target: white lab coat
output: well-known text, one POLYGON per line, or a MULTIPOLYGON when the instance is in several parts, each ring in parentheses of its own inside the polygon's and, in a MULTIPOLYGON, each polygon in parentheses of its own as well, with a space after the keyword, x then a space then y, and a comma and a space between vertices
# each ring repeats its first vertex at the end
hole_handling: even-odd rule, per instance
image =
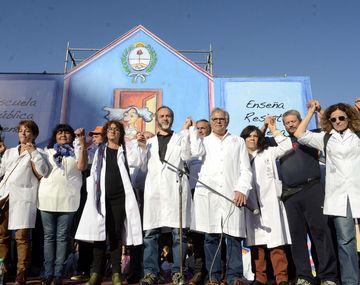
MULTIPOLYGON (((90 241, 102 241, 106 240, 106 236, 105 219, 106 215, 105 204, 105 184, 106 162, 106 148, 104 148, 104 152, 100 177, 100 184, 101 194, 100 201, 101 213, 98 212, 96 204, 96 193, 97 189, 96 185, 98 176, 97 172, 97 167, 99 155, 98 154, 100 148, 98 148, 95 154, 90 175, 87 179, 87 191, 88 193, 86 202, 76 233, 75 238, 79 240, 90 241)), ((119 147, 117 154, 117 160, 124 187, 125 195, 125 209, 126 213, 124 238, 123 238, 126 245, 137 245, 142 244, 142 237, 141 220, 138 206, 129 176, 125 166, 125 158, 123 154, 123 148, 119 147)))
POLYGON ((0 184, 0 199, 2 199, 9 195, 9 216, 8 229, 12 230, 30 228, 34 228, 36 219, 36 205, 37 201, 39 180, 34 174, 32 169, 31 162, 32 161, 38 174, 42 176, 47 176, 49 172, 49 165, 44 151, 38 148, 31 153, 32 159, 27 151, 24 152, 19 155, 19 146, 6 150, 1 161, 0 176, 4 175, 4 177, 0 184))
MULTIPOLYGON (((199 180, 232 200, 236 190, 247 196, 251 188, 251 184, 252 174, 247 150, 244 141, 241 137, 232 135, 228 133, 221 140, 212 133, 203 139, 203 143, 205 148, 205 156, 203 156, 203 164, 199 176, 199 180)), ((245 237, 246 235, 244 208, 239 208, 229 201, 212 192, 198 182, 194 194, 194 218, 192 226, 193 230, 209 233, 221 233, 223 223, 223 232, 234 237, 245 237)))
MULTIPOLYGON (((327 144, 326 153, 326 166, 325 189, 324 214, 329 215, 346 217, 347 207, 347 198, 349 201, 353 218, 360 218, 360 177, 359 173, 360 163, 360 140, 358 136, 348 128, 343 134, 343 138, 336 130, 331 130, 330 134, 332 134, 327 144)), ((308 145, 322 151, 324 147, 324 138, 325 132, 318 133, 314 133, 310 131, 306 131, 298 140, 299 143, 308 145)))
POLYGON ((276 161, 287 153, 292 150, 292 143, 290 137, 278 136, 275 137, 278 146, 274 147, 269 147, 260 153, 256 152, 252 154, 253 186, 253 191, 250 191, 249 197, 247 203, 251 208, 260 209, 260 215, 255 215, 246 210, 246 216, 247 234, 246 243, 248 246, 261 245, 267 245, 268 248, 272 248, 287 244, 291 244, 291 240, 287 217, 285 208, 280 198, 282 190, 282 183, 279 179, 276 165, 276 161))
POLYGON ((38 209, 42 211, 57 212, 75 212, 79 208, 80 202, 80 192, 82 184, 82 172, 78 169, 77 164, 78 157, 73 156, 63 157, 61 161, 61 166, 57 165, 54 159, 54 154, 57 152, 52 148, 46 148, 45 152, 47 155, 51 171, 48 176, 43 178, 40 183, 38 193, 38 209))
MULTIPOLYGON (((165 162, 161 162, 159 156, 159 145, 157 135, 147 141, 146 150, 140 150, 142 159, 142 164, 147 167, 147 174, 145 182, 144 197, 144 205, 143 224, 144 230, 148 230, 162 227, 179 228, 179 184, 177 171, 165 162)), ((165 160, 177 167, 183 169, 183 162, 190 159, 193 156, 201 156, 204 152, 201 140, 198 136, 194 127, 190 127, 190 130, 182 130, 179 134, 174 132, 167 146, 165 160), (192 132, 196 139, 190 144, 189 133, 192 132)), ((191 195, 187 176, 185 175, 181 179, 182 191, 182 227, 190 227, 191 215, 191 195)))

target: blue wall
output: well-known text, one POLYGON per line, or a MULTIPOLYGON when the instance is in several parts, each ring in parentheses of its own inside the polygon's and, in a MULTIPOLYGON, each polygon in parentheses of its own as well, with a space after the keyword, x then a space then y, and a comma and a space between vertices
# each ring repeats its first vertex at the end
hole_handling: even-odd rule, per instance
POLYGON ((187 116, 191 115, 195 120, 208 117, 209 108, 208 95, 208 78, 190 65, 172 53, 166 48, 141 30, 114 47, 98 58, 94 60, 87 65, 70 75, 68 121, 75 127, 83 126, 89 129, 106 121, 104 117, 107 113, 101 110, 104 106, 113 107, 113 90, 117 88, 125 89, 129 88, 134 89, 162 89, 163 95, 163 104, 173 108, 175 115, 174 129, 179 130, 187 116), (132 78, 128 77, 122 65, 121 60, 122 55, 125 49, 136 42, 143 42, 153 47, 157 55, 157 63, 144 83, 132 83, 132 78))

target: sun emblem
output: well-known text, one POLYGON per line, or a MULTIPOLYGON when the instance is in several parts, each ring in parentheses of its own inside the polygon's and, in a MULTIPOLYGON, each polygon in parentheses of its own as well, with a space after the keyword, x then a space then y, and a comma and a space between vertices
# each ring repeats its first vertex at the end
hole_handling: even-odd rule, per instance
POLYGON ((155 50, 149 45, 147 45, 142 42, 138 42, 125 49, 123 53, 121 58, 123 67, 129 77, 133 77, 132 82, 135 83, 140 79, 141 82, 145 82, 146 78, 154 67, 156 63, 157 59, 155 50))

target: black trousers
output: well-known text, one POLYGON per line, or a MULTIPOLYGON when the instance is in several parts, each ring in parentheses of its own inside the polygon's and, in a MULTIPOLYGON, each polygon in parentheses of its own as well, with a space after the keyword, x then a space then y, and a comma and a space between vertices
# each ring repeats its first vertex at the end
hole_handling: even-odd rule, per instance
POLYGON ((318 262, 316 270, 318 278, 322 280, 337 280, 338 275, 337 264, 337 258, 331 232, 329 225, 329 218, 323 214, 324 192, 323 187, 320 182, 314 184, 308 188, 296 193, 284 202, 287 214, 292 242, 291 250, 293 259, 296 269, 297 276, 306 279, 312 283, 313 279, 307 245, 307 234, 309 234, 312 244, 315 248, 318 262))
MULTIPOLYGON (((119 204, 106 200, 106 231, 108 235, 110 253, 111 259, 112 269, 112 273, 121 273, 121 262, 122 246, 121 241, 123 228, 126 215, 125 208, 125 201, 119 204)), ((99 241, 93 243, 93 261, 91 269, 91 273, 104 273, 106 261, 106 250, 107 246, 106 241, 99 241)))

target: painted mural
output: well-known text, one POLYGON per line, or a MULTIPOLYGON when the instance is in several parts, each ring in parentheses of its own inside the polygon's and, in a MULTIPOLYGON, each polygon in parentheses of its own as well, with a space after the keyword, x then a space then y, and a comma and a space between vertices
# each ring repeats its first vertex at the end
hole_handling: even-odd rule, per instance
MULTIPOLYGON (((262 78, 218 77, 210 74, 187 58, 161 39, 142 26, 137 26, 90 57, 64 75, 52 75, 42 74, 2 75, 0 82, 1 86, 0 111, 0 123, 4 128, 4 134, 12 144, 16 143, 15 125, 21 118, 12 114, 12 109, 31 114, 36 121, 41 123, 41 139, 45 144, 45 138, 49 137, 52 126, 59 122, 67 122, 75 128, 84 127, 87 131, 112 119, 121 120, 126 127, 126 138, 130 140, 135 138, 136 133, 145 131, 156 133, 154 116, 157 108, 163 105, 171 107, 175 115, 173 127, 175 131, 179 131, 187 117, 191 116, 194 120, 209 119, 209 114, 214 107, 225 108, 230 114, 229 131, 238 135, 244 127, 250 124, 261 127, 266 115, 275 115, 281 128, 282 114, 289 109, 297 109, 304 116, 307 101, 312 97, 309 77, 276 77, 262 78), (20 102, 16 108, 9 108, 9 102, 20 102), (20 104, 36 101, 27 107, 20 104)), ((312 127, 316 127, 313 121, 312 127)))
POLYGON ((231 117, 229 128, 231 132, 239 134, 244 126, 251 124, 261 126, 266 114, 275 115, 280 123, 282 114, 288 109, 298 109, 303 115, 305 111, 305 102, 312 97, 309 78, 305 77, 243 78, 219 78, 210 74, 192 62, 162 40, 142 26, 138 26, 121 37, 117 39, 65 75, 64 83, 65 87, 61 120, 90 129, 111 119, 117 119, 122 121, 126 128, 126 135, 128 139, 134 139, 137 131, 145 131, 156 132, 154 118, 155 110, 162 105, 166 105, 172 108, 175 114, 174 127, 176 131, 180 130, 187 116, 192 116, 194 120, 203 119, 208 119, 209 114, 214 106, 222 107, 229 111, 231 117))
POLYGON ((175 114, 174 123, 174 130, 180 130, 187 116, 191 116, 195 119, 207 118, 210 110, 213 106, 214 77, 192 62, 142 26, 138 26, 104 48, 65 75, 64 82, 64 95, 61 120, 76 126, 84 126, 87 130, 115 118, 121 120, 125 125, 128 139, 132 139, 138 131, 156 132, 155 126, 154 115, 157 108, 163 105, 167 105, 173 109, 175 114))

